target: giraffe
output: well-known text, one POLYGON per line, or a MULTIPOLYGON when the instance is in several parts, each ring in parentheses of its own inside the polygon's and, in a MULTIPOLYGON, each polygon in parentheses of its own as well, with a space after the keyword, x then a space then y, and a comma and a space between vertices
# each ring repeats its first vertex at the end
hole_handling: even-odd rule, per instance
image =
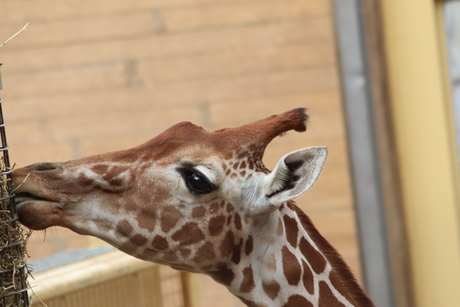
POLYGON ((189 122, 183 122, 173 126, 144 144, 130 149, 96 155, 60 163, 38 163, 13 171, 12 181, 15 187, 17 212, 21 222, 32 230, 42 230, 52 226, 66 227, 82 235, 91 235, 102 239, 124 252, 141 259, 167 265, 175 269, 206 274, 225 286, 247 306, 321 306, 374 306, 353 276, 350 270, 337 252, 316 229, 306 214, 297 207, 293 199, 308 191, 320 174, 327 155, 327 147, 313 147, 297 150, 282 157, 273 171, 268 170, 262 161, 265 149, 272 139, 291 130, 305 132, 308 117, 302 107, 239 127, 222 129, 210 132, 189 122))

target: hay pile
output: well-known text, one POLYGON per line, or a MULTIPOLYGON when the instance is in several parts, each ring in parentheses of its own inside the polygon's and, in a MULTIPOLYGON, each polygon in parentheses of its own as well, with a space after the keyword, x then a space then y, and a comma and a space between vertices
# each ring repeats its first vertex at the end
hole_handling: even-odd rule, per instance
MULTIPOLYGON (((28 286, 27 279, 29 272, 25 259, 26 251, 26 242, 31 232, 26 233, 23 228, 19 225, 18 218, 14 208, 14 195, 11 182, 11 174, 12 170, 9 163, 8 150, 4 125, 3 115, 1 105, 2 101, 0 98, 0 136, 1 140, 0 155, 0 251, 0 307, 29 307, 28 286)), ((24 27, 0 45, 0 49, 26 29, 29 24, 28 22, 24 27)), ((3 90, 1 74, 0 75, 0 90, 3 90)))
POLYGON ((13 207, 14 203, 10 178, 11 169, 5 165, 5 160, 3 156, 0 159, 0 306, 9 307, 29 307, 29 300, 27 291, 28 287, 27 278, 29 271, 25 259, 26 252, 25 248, 27 239, 30 233, 26 232, 19 224, 18 219, 13 207))
MULTIPOLYGON (((23 228, 19 225, 18 218, 14 208, 14 195, 11 182, 11 174, 12 170, 9 163, 8 150, 4 125, 3 115, 1 105, 2 101, 0 98, 0 136, 1 140, 0 155, 0 251, 0 307, 29 307, 28 286, 27 279, 29 272, 25 259, 26 251, 26 242, 30 234, 25 232, 23 228)), ((0 49, 26 29, 29 24, 28 22, 24 27, 0 45, 0 49)), ((1 74, 0 75, 0 90, 3 90, 1 74)))

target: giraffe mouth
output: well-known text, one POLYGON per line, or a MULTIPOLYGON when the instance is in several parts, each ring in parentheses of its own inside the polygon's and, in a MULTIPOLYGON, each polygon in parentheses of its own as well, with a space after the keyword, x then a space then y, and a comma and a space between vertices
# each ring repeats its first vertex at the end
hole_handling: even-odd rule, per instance
POLYGON ((48 199, 26 192, 22 192, 16 194, 14 203, 20 222, 27 227, 33 230, 42 230, 52 226, 58 226, 62 216, 62 209, 60 204, 56 201, 48 199))
POLYGON ((26 192, 22 192, 15 195, 15 207, 18 208, 27 203, 36 202, 47 202, 56 203, 56 201, 45 198, 26 192))

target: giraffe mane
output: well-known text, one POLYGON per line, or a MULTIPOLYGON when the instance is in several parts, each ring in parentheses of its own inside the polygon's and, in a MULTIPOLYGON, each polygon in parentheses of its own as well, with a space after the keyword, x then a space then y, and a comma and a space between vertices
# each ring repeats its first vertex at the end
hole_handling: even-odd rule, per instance
POLYGON ((293 202, 292 202, 290 207, 295 211, 303 227, 312 238, 312 239, 316 244, 331 266, 333 271, 337 272, 337 277, 341 276, 340 280, 343 285, 350 294, 355 303, 359 306, 366 306, 373 307, 374 305, 372 301, 367 296, 364 291, 355 278, 350 269, 341 256, 337 251, 318 231, 313 224, 308 216, 293 202))

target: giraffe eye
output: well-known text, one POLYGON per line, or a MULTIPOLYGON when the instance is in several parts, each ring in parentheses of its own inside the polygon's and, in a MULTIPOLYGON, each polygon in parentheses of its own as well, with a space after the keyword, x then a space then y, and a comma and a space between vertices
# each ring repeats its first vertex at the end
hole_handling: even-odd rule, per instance
POLYGON ((178 170, 181 174, 190 192, 196 195, 200 195, 207 194, 215 190, 215 186, 200 172, 194 169, 186 169, 182 168, 178 170))

